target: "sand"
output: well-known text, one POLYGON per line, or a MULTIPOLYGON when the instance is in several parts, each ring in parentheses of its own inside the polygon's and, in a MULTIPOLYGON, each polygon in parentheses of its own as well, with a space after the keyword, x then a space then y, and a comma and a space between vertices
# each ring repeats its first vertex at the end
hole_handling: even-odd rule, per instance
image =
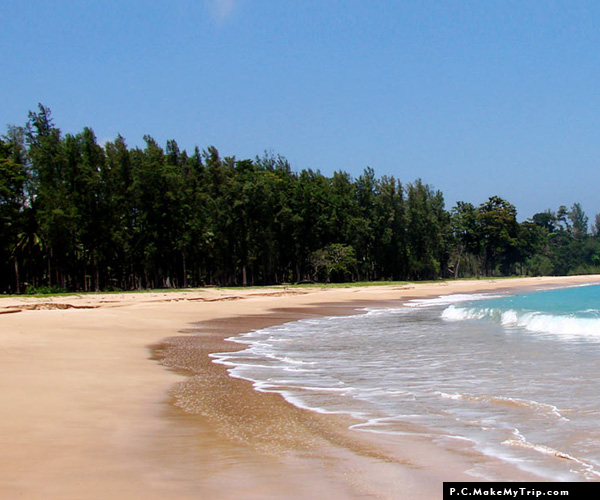
POLYGON ((442 481, 482 480, 476 475, 480 463, 494 468, 502 479, 531 481, 540 479, 478 454, 459 442, 451 447, 409 428, 406 436, 389 437, 349 430, 350 417, 322 415, 293 407, 277 395, 254 392, 250 383, 228 377, 225 367, 209 362, 208 353, 237 349, 239 345, 223 340, 229 335, 305 317, 336 314, 355 314, 358 307, 400 305, 409 298, 532 287, 539 288, 600 281, 600 276, 442 282, 397 286, 335 288, 203 289, 186 292, 76 295, 45 298, 0 297, 0 498, 36 500, 231 499, 380 499, 442 498, 442 481))

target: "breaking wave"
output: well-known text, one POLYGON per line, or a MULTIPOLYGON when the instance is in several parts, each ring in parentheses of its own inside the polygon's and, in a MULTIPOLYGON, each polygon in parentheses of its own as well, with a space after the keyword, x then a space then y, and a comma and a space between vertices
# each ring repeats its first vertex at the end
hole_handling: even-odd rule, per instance
POLYGON ((557 335, 575 338, 584 338, 600 341, 600 318, 591 315, 596 311, 586 311, 588 317, 572 314, 564 315, 533 311, 524 311, 513 309, 504 310, 497 308, 475 307, 463 307, 455 305, 451 305, 442 312, 442 318, 447 321, 482 320, 488 320, 498 322, 506 328, 519 327, 531 332, 557 335))

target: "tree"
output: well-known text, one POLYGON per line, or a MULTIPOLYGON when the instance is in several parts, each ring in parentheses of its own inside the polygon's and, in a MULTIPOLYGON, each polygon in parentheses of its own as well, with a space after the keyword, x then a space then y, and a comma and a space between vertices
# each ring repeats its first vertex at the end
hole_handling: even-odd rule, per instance
POLYGON ((359 271, 366 280, 375 279, 376 275, 375 249, 377 245, 375 230, 376 222, 376 216, 375 209, 377 197, 376 186, 376 180, 374 171, 371 167, 367 167, 354 183, 355 201, 357 209, 355 215, 348 221, 351 225, 352 237, 351 244, 355 248, 359 264, 359 271))
POLYGON ((550 209, 540 213, 536 213, 532 218, 532 222, 540 227, 545 229, 549 233, 554 232, 557 228, 557 219, 555 214, 550 209))
POLYGON ((498 265, 503 273, 508 273, 512 264, 518 260, 518 225, 516 217, 516 208, 510 203, 498 196, 493 196, 479 206, 478 219, 481 230, 481 239, 483 250, 483 267, 484 275, 493 275, 498 265))
POLYGON ((98 291, 101 287, 101 269, 107 269, 103 249, 103 242, 110 238, 111 228, 106 225, 108 207, 105 201, 106 197, 101 175, 105 165, 105 152, 97 143, 95 134, 91 128, 85 127, 83 131, 75 136, 67 135, 63 141, 66 160, 66 194, 73 206, 75 213, 75 227, 72 233, 71 249, 75 265, 69 272, 70 277, 76 282, 75 287, 86 291, 91 290, 98 291))
POLYGON ((548 244, 549 250, 548 255, 551 260, 554 274, 567 275, 565 274, 587 272, 591 267, 595 252, 589 243, 588 224, 588 219, 579 203, 574 203, 569 211, 563 204, 559 207, 556 217, 557 223, 553 230, 548 236, 548 244))
MULTIPOLYGON (((451 221, 452 233, 454 240, 454 278, 461 276, 461 266, 465 258, 475 259, 479 259, 481 251, 481 234, 477 210, 473 204, 467 202, 459 201, 452 210, 451 215, 451 221)), ((470 265, 469 273, 478 273, 477 265, 470 265)))
POLYGON ((571 223, 571 229, 574 236, 578 238, 584 238, 588 233, 588 218, 579 203, 574 203, 571 208, 567 215, 571 223))
POLYGON ((73 262, 77 261, 76 249, 74 245, 74 236, 77 231, 77 211, 73 201, 69 196, 69 187, 72 180, 68 174, 66 149, 60 130, 53 124, 50 109, 40 104, 38 112, 30 112, 26 130, 29 157, 31 161, 31 170, 35 193, 32 207, 39 229, 34 230, 45 243, 46 263, 46 272, 43 281, 50 287, 56 286, 62 289, 66 289, 72 286, 70 272, 73 262))
POLYGON ((373 250, 376 264, 376 278, 404 279, 408 274, 407 224, 404 191, 402 184, 393 177, 384 176, 376 182, 376 197, 373 226, 374 227, 376 243, 373 250))
POLYGON ((448 259, 447 250, 447 241, 450 231, 450 221, 448 213, 444 209, 444 202, 442 193, 434 190, 419 179, 413 183, 408 184, 406 205, 407 221, 407 241, 410 275, 413 279, 432 279, 438 277, 442 274, 448 259))
POLYGON ((520 274, 524 274, 523 265, 527 274, 536 276, 552 274, 552 265, 549 257, 548 234, 547 228, 532 221, 523 221, 519 226, 517 244, 517 260, 521 265, 521 270, 520 274))
POLYGON ((0 286, 4 289, 8 288, 18 293, 20 292, 20 282, 19 263, 16 251, 18 236, 22 230, 24 221, 23 214, 25 207, 25 186, 28 178, 19 141, 18 135, 12 134, 0 139, 0 267, 1 271, 0 286), (13 280, 7 278, 14 273, 13 280))
POLYGON ((594 223, 592 226, 592 236, 596 238, 600 237, 600 214, 596 214, 594 219, 594 223))
POLYGON ((334 243, 327 246, 312 253, 311 258, 311 263, 313 267, 313 280, 326 282, 335 281, 346 281, 351 280, 356 270, 357 261, 354 250, 351 246, 338 243, 334 243))
POLYGON ((568 219, 568 211, 566 205, 561 205, 558 209, 555 219, 560 229, 567 231, 570 231, 570 227, 568 219))
POLYGON ((309 169, 301 171, 296 182, 290 206, 292 213, 293 235, 295 250, 296 280, 299 281, 310 276, 310 257, 311 253, 330 243, 334 218, 331 209, 330 201, 331 197, 330 186, 326 178, 320 172, 309 169))

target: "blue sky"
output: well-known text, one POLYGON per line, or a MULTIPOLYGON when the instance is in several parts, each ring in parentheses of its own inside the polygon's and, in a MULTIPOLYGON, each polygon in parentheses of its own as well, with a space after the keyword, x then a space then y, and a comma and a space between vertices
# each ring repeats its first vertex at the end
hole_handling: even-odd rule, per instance
POLYGON ((295 169, 314 168, 328 175, 342 169, 357 177, 368 165, 379 175, 394 175, 405 183, 419 178, 444 192, 448 209, 459 199, 477 204, 496 194, 516 205, 521 220, 547 209, 580 202, 592 221, 600 206, 600 1, 507 0, 435 1, 300 0, 92 1, 55 0, 51 1, 3 0, 0 12, 0 127, 25 124, 28 112, 40 102, 52 109, 56 124, 66 133, 78 133, 85 125, 93 128, 100 142, 122 134, 130 146, 143 145, 143 134, 150 134, 162 144, 174 138, 182 148, 216 146, 223 155, 250 158, 269 150, 287 157, 295 169))

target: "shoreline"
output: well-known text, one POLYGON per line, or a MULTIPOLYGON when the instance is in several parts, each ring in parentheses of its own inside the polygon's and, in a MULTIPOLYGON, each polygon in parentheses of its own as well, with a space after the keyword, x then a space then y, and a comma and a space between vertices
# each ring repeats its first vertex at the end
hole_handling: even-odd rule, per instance
MULTIPOLYGON (((342 499, 369 498, 440 498, 442 481, 483 480, 472 474, 479 460, 490 461, 460 443, 447 447, 426 436, 411 435, 390 437, 348 429, 353 419, 342 415, 323 415, 294 407, 277 394, 256 392, 249 381, 230 378, 225 366, 212 363, 208 354, 245 348, 225 340, 228 336, 307 317, 358 314, 357 308, 399 306, 411 299, 458 293, 479 293, 562 286, 599 282, 599 275, 561 278, 519 278, 508 280, 475 280, 374 287, 228 290, 212 289, 178 292, 30 298, 0 297, 0 312, 22 312, 0 315, 0 375, 6 384, 0 389, 0 437, 4 444, 0 457, 0 496, 36 499, 73 498, 85 493, 86 498, 174 498, 185 500, 201 496, 217 500, 243 497, 255 499, 281 498, 304 499, 329 496, 342 499)), ((542 480, 499 461, 497 471, 504 480, 542 480)))

